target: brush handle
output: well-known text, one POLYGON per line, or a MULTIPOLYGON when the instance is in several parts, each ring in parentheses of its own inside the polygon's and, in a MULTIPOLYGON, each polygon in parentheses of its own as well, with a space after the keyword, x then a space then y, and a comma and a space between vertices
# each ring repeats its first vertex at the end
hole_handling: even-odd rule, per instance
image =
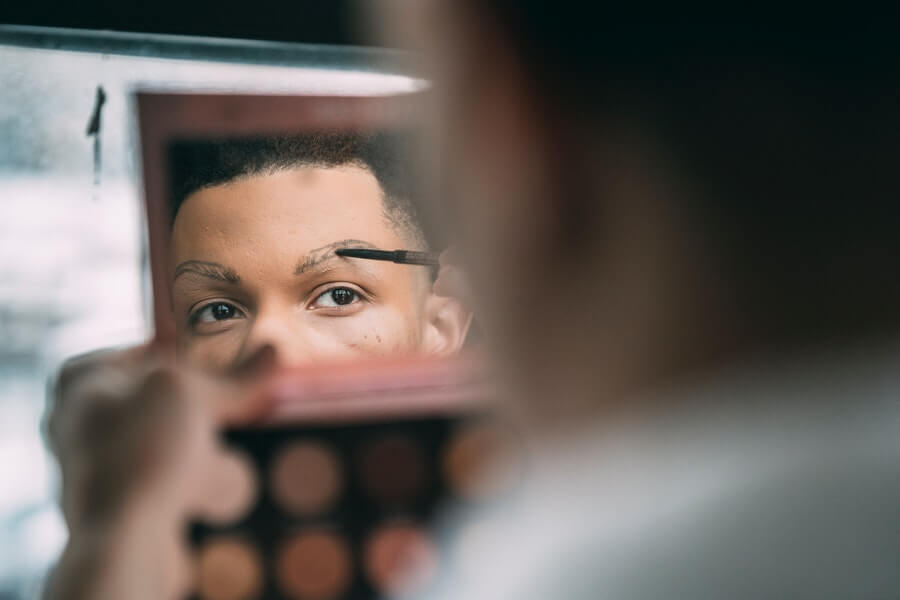
POLYGON ((398 250, 388 251, 369 248, 340 248, 335 251, 336 255, 344 257, 386 261, 402 264, 429 266, 439 266, 438 254, 434 253, 406 250, 398 250))
POLYGON ((433 253, 415 251, 401 250, 394 251, 395 257, 394 262, 406 264, 429 266, 438 266, 439 264, 438 256, 433 253))

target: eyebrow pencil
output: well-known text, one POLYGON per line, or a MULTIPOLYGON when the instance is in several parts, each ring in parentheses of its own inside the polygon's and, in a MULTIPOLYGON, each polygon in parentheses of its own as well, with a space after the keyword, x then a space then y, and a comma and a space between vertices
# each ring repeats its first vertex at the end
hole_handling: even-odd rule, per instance
POLYGON ((438 254, 434 253, 404 250, 387 251, 362 248, 342 248, 335 250, 335 254, 342 257, 387 261, 403 264, 430 266, 439 266, 438 254))

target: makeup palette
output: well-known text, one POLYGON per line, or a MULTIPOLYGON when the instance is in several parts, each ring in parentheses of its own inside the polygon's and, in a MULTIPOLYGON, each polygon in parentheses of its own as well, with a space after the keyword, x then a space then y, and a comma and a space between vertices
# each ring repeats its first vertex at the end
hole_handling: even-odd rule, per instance
POLYGON ((419 361, 405 364, 358 366, 282 374, 266 390, 273 408, 264 420, 251 426, 225 431, 223 440, 229 449, 228 463, 220 468, 233 470, 229 489, 222 489, 215 508, 189 530, 196 565, 193 598, 204 600, 322 600, 406 597, 423 594, 454 574, 454 560, 444 546, 448 532, 434 530, 434 516, 451 507, 479 511, 511 495, 522 475, 522 452, 513 430, 492 415, 490 384, 455 362, 419 361))

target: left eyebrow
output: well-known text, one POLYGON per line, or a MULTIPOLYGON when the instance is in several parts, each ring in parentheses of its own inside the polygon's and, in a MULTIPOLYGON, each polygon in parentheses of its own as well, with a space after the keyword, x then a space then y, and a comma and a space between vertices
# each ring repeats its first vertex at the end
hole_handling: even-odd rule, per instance
POLYGON ((334 254, 334 251, 341 248, 348 248, 352 247, 357 248, 378 249, 376 246, 363 240, 353 239, 344 239, 312 250, 305 256, 300 261, 294 271, 294 275, 300 275, 324 263, 341 258, 334 254))
POLYGON ((215 262, 195 260, 188 260, 182 262, 175 268, 173 276, 173 282, 186 273, 191 273, 215 280, 233 284, 240 283, 240 278, 234 269, 215 262))

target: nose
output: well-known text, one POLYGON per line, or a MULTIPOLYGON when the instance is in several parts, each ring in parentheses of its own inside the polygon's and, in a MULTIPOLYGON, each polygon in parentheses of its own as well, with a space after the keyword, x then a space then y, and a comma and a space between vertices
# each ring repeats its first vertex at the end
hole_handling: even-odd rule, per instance
POLYGON ((302 319, 296 313, 296 308, 286 307, 282 309, 275 308, 259 312, 254 318, 236 359, 236 366, 252 360, 252 358, 262 352, 269 353, 273 365, 281 367, 289 367, 314 361, 322 354, 321 344, 312 343, 310 332, 303 325, 302 319))

